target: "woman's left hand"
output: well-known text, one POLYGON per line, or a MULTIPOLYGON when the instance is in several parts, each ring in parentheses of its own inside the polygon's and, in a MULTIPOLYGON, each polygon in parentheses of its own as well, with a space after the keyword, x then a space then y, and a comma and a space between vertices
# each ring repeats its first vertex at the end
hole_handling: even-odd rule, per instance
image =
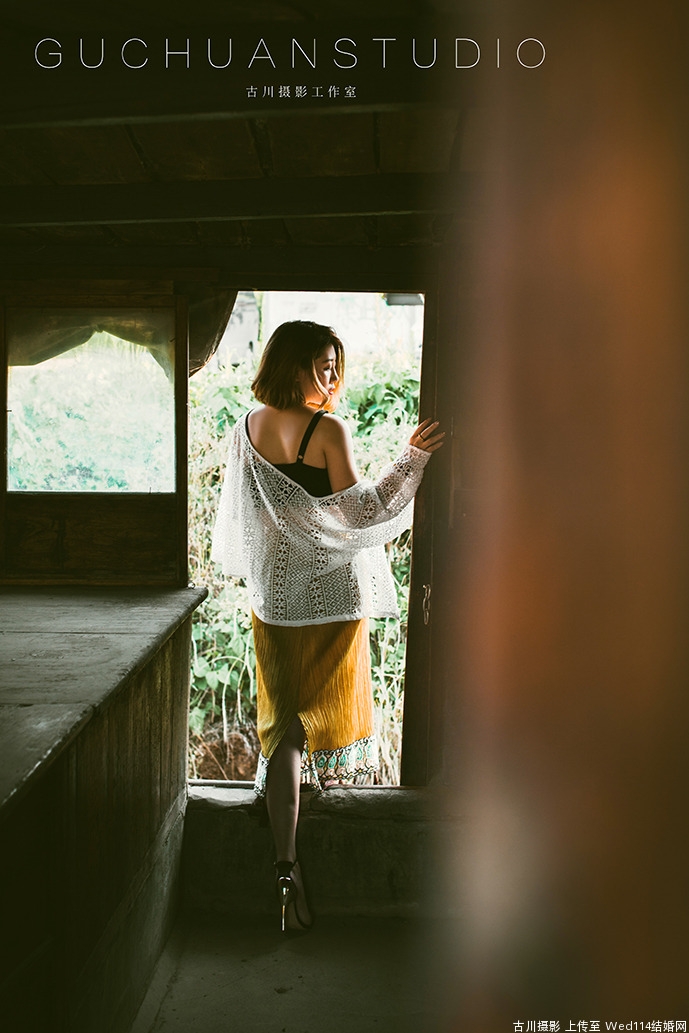
POLYGON ((438 421, 432 421, 426 418, 413 432, 409 440, 409 444, 421 450, 431 453, 442 446, 445 432, 434 433, 439 425, 438 421))

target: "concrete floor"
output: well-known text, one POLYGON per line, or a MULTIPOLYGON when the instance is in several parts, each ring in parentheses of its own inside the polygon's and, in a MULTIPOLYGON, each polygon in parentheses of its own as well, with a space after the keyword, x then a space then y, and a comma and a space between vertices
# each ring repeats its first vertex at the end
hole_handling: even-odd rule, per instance
POLYGON ((277 912, 273 922, 264 918, 238 924, 217 915, 182 918, 165 951, 131 1033, 322 1033, 344 1029, 367 1033, 425 1033, 435 1025, 428 1013, 425 972, 429 962, 423 935, 415 923, 405 919, 321 918, 307 934, 288 938, 279 934, 277 912))

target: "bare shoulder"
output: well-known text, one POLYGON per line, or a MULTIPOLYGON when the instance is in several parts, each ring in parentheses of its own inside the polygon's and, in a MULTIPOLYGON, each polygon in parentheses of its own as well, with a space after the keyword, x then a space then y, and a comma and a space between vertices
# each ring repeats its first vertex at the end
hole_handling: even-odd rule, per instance
POLYGON ((349 426, 344 420, 335 414, 325 413, 320 422, 320 427, 322 428, 323 440, 332 445, 350 446, 352 438, 349 426))
POLYGON ((319 421, 323 425, 323 432, 322 445, 331 486, 334 493, 344 490, 357 483, 358 479, 353 453, 352 437, 348 424, 338 416, 331 414, 327 414, 319 421))
POLYGON ((262 422, 266 412, 266 406, 257 406, 245 412, 245 418, 247 422, 258 423, 262 422))

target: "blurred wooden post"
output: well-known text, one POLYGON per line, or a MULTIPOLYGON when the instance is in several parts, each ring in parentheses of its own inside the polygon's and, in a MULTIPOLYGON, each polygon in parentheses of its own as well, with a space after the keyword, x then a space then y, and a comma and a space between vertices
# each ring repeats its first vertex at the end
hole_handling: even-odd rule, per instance
POLYGON ((681 48, 683 3, 625 4, 601 1, 567 5, 517 4, 488 27, 488 36, 503 36, 503 67, 483 76, 483 117, 490 130, 477 243, 475 369, 466 397, 472 404, 480 479, 474 543, 464 556, 458 721, 463 743, 449 742, 467 821, 449 867, 462 907, 459 946, 448 944, 453 981, 444 1028, 470 1033, 508 1033, 528 1020, 590 1021, 689 1020, 688 924, 687 920, 689 780, 688 539, 689 345, 687 254, 686 52, 681 48), (547 44, 547 60, 538 72, 520 69, 507 45, 533 33, 547 44))

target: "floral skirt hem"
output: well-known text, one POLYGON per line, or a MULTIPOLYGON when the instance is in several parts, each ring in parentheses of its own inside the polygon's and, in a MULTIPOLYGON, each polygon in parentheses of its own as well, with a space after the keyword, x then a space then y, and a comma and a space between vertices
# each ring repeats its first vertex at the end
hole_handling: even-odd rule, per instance
MULTIPOLYGON (((337 749, 308 752, 308 748, 302 753, 301 776, 301 784, 309 784, 317 791, 323 790, 328 782, 338 782, 351 783, 359 776, 376 771, 378 767, 378 753, 376 735, 371 735, 337 749)), ((269 761, 261 751, 258 761, 254 790, 258 797, 265 797, 267 776, 269 761)))

